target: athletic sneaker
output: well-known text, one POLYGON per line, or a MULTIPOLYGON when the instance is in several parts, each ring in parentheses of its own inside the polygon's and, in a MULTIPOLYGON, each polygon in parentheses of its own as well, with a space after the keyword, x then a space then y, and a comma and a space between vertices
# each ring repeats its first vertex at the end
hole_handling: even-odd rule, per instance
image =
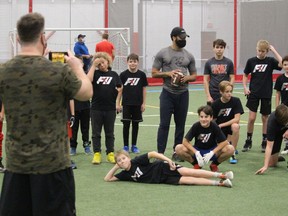
POLYGON ((267 142, 267 140, 263 140, 261 146, 261 152, 264 153, 265 153, 267 142))
POLYGON ((86 155, 91 155, 92 153, 90 147, 91 146, 86 146, 85 148, 84 146, 84 151, 86 155))
POLYGON ((232 155, 230 158, 229 162, 231 163, 229 164, 237 164, 238 161, 235 156, 236 155, 232 155))
POLYGON ((284 149, 281 153, 281 154, 286 155, 284 154, 288 154, 288 142, 286 141, 284 149))
POLYGON ((193 167, 195 169, 201 169, 203 168, 198 165, 200 164, 194 164, 193 167))
POLYGON ((218 166, 215 164, 211 163, 210 166, 210 170, 213 172, 218 172, 219 170, 218 166))
POLYGON ((242 150, 242 152, 246 152, 252 148, 252 140, 246 140, 242 150))
POLYGON ((230 179, 231 181, 234 177, 234 173, 231 171, 226 172, 224 173, 225 177, 225 179, 230 179))
POLYGON ((72 160, 71 161, 71 168, 73 169, 77 169, 76 163, 72 160))
POLYGON ((124 151, 129 152, 129 146, 124 146, 123 149, 124 151))
POLYGON ((96 165, 101 163, 101 153, 100 152, 96 152, 93 157, 92 164, 96 164, 96 165))
POLYGON ((236 148, 235 153, 237 156, 238 154, 238 150, 236 148))
POLYGON ((228 179, 224 180, 221 180, 219 186, 222 186, 232 188, 232 182, 228 179))
POLYGON ((72 156, 76 155, 76 148, 75 147, 71 147, 70 150, 70 155, 72 156))
POLYGON ((132 145, 131 150, 132 153, 139 154, 140 152, 140 151, 136 145, 132 145))
POLYGON ((184 162, 184 160, 179 157, 176 153, 175 151, 172 156, 172 160, 178 162, 184 162))
POLYGON ((283 156, 279 155, 278 158, 278 162, 282 162, 286 160, 285 159, 283 156))
POLYGON ((86 155, 91 155, 92 153, 91 148, 90 150, 90 146, 91 142, 87 142, 87 141, 83 143, 84 151, 86 155))
POLYGON ((111 152, 107 154, 107 161, 114 164, 117 163, 115 161, 114 154, 115 153, 111 152))

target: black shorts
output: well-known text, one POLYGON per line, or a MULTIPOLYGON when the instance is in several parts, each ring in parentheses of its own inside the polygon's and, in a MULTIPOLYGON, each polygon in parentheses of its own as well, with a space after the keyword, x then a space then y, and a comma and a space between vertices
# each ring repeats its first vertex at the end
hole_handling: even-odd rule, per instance
POLYGON ((227 135, 232 135, 232 133, 231 126, 227 126, 229 127, 225 127, 221 128, 222 131, 227 138, 229 136, 227 135))
POLYGON ((75 201, 75 185, 73 172, 71 168, 70 168, 53 173, 40 175, 28 174, 19 174, 5 171, 2 187, 0 203, 0 215, 14 215, 29 216, 33 215, 50 216, 76 216, 75 201))
POLYGON ((246 107, 253 112, 257 112, 258 107, 261 100, 260 110, 260 113, 263 115, 267 115, 271 114, 271 99, 267 98, 263 98, 261 99, 254 96, 248 96, 248 101, 247 99, 246 107))
POLYGON ((141 105, 140 106, 132 105, 124 105, 122 111, 122 117, 121 121, 127 121, 142 122, 143 120, 142 116, 141 105))
POLYGON ((177 166, 176 170, 171 170, 169 164, 167 163, 165 163, 163 167, 163 169, 161 177, 160 183, 176 185, 179 185, 180 178, 182 177, 180 173, 177 170, 182 167, 181 165, 177 165, 177 166))

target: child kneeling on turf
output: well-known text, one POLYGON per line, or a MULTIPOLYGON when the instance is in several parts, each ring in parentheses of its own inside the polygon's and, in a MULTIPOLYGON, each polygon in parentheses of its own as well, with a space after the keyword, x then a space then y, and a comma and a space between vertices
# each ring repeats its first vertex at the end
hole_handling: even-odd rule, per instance
POLYGON ((162 154, 158 153, 154 151, 141 155, 132 159, 130 158, 129 153, 123 150, 119 150, 115 155, 115 159, 116 163, 114 167, 108 172, 104 179, 106 181, 132 181, 142 183, 158 183, 178 185, 208 185, 217 186, 232 187, 232 184, 230 180, 232 180, 234 175, 232 171, 224 173, 214 172, 203 170, 196 170, 191 168, 187 168, 180 165, 176 164, 170 159, 162 154), (207 178, 213 178, 213 177, 221 179, 219 180, 212 180, 207 178), (158 159, 153 162, 150 162, 151 157, 152 158, 158 159), (121 173, 115 174, 119 169, 122 169, 121 173))
POLYGON ((216 123, 212 121, 213 119, 213 111, 211 106, 207 105, 206 106, 202 106, 198 109, 199 121, 193 124, 183 140, 183 143, 176 146, 176 154, 183 159, 191 163, 194 167, 194 169, 200 169, 211 160, 212 162, 210 166, 211 171, 218 172, 218 165, 229 158, 234 154, 234 147, 229 144, 224 134, 216 123), (194 138, 196 143, 192 146, 190 142, 194 138))

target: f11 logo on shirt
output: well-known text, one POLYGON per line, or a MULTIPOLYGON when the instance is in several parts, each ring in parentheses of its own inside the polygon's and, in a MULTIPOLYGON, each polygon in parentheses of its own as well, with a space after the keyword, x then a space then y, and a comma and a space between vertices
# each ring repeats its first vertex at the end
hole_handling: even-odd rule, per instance
POLYGON ((137 181, 137 179, 141 177, 143 174, 143 172, 139 169, 141 168, 137 167, 133 176, 130 177, 135 181, 137 181))
POLYGON ((222 116, 221 115, 225 116, 229 116, 230 112, 231 112, 232 108, 223 108, 225 109, 221 109, 218 114, 218 116, 222 116))
POLYGON ((266 69, 268 65, 266 64, 258 64, 256 65, 255 66, 253 72, 253 73, 258 72, 265 72, 266 69))
POLYGON ((105 85, 109 85, 111 82, 113 78, 111 77, 104 76, 100 76, 97 81, 97 84, 103 83, 101 84, 105 85))
POLYGON ((283 90, 287 91, 288 89, 288 83, 286 82, 282 84, 281 90, 283 90))
POLYGON ((198 137, 199 140, 203 143, 207 143, 208 142, 211 135, 211 133, 207 133, 209 134, 200 134, 198 137))
POLYGON ((136 86, 138 83, 140 79, 141 78, 128 78, 125 83, 124 86, 128 85, 129 83, 130 85, 131 86, 136 86))

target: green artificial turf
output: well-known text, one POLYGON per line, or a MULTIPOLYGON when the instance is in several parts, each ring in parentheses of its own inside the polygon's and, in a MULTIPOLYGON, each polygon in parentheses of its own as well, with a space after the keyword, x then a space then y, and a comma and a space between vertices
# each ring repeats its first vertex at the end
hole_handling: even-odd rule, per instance
MULTIPOLYGON (((241 152, 246 136, 247 113, 246 102, 241 85, 236 85, 233 94, 241 99, 245 112, 241 117, 241 124, 240 139, 238 145, 239 154, 237 156, 238 164, 229 164, 228 160, 219 166, 220 171, 233 170, 235 177, 233 181, 233 188, 229 188, 206 186, 182 186, 141 184, 129 182, 104 182, 103 178, 113 165, 105 162, 105 155, 102 155, 103 161, 101 165, 91 165, 92 155, 88 156, 84 154, 82 143, 79 138, 79 146, 77 149, 77 155, 71 158, 76 162, 78 169, 74 170, 76 185, 76 201, 77 215, 84 216, 133 216, 137 215, 142 216, 184 216, 188 215, 207 216, 212 216, 216 215, 227 216, 236 215, 234 216, 287 215, 288 174, 286 162, 281 162, 277 168, 270 168, 265 174, 260 176, 253 173, 263 165, 264 154, 261 151, 260 145, 262 137, 261 117, 259 114, 256 121, 253 138, 253 146, 251 150, 245 153, 241 152)), ((159 120, 159 96, 161 87, 148 87, 147 102, 146 110, 143 115, 144 121, 140 124, 138 142, 138 146, 142 153, 154 150, 157 150, 156 143, 159 120)), ((190 85, 190 101, 188 117, 186 123, 186 133, 192 124, 198 120, 196 113, 198 107, 207 103, 202 85, 190 85)), ((122 125, 120 121, 120 117, 118 114, 115 125, 115 150, 121 149, 123 144, 122 137, 122 125)), ((174 129, 174 123, 172 118, 167 148, 165 155, 171 158, 172 152, 174 129)), ((102 148, 103 152, 105 151, 104 136, 103 136, 102 148)), ((192 167, 187 162, 183 162, 182 165, 192 167)), ((0 179, 0 183, 2 183, 2 173, 0 179)), ((275 98, 273 97, 272 101, 274 105, 275 98)), ((136 155, 131 154, 132 158, 136 155)))

